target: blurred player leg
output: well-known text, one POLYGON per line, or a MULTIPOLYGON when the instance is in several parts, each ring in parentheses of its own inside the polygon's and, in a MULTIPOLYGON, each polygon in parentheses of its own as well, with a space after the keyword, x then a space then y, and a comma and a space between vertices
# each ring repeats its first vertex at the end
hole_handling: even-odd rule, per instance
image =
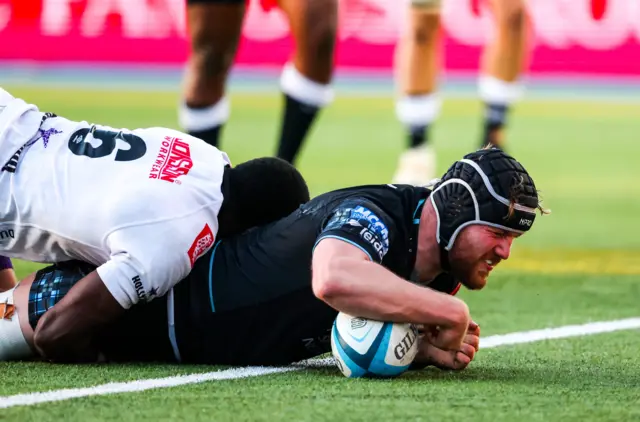
POLYGON ((320 109, 330 103, 333 98, 333 91, 330 84, 333 71, 338 15, 338 0, 279 0, 278 4, 287 17, 295 43, 295 50, 292 61, 286 64, 281 77, 281 88, 283 92, 285 103, 281 127, 277 156, 289 162, 294 162, 304 140, 320 109))
POLYGON ((523 70, 526 52, 527 22, 524 0, 489 0, 495 18, 496 26, 495 38, 484 50, 481 67, 481 75, 479 81, 479 92, 481 100, 485 103, 485 111, 484 134, 481 144, 491 143, 500 147, 504 147, 504 135, 503 131, 509 109, 512 105, 521 96, 521 87, 517 81, 523 70))
POLYGON ((200 138, 217 147, 222 126, 229 118, 229 104, 225 92, 225 84, 228 73, 234 59, 240 38, 245 10, 245 0, 188 0, 187 13, 191 50, 184 79, 183 100, 179 110, 179 121, 184 130, 193 136, 200 138))
POLYGON ((393 178, 393 183, 424 184, 435 177, 436 169, 435 151, 429 143, 429 128, 438 116, 440 109, 440 100, 436 92, 440 65, 440 0, 413 0, 409 13, 408 28, 400 38, 395 57, 395 75, 401 94, 396 103, 396 112, 399 120, 406 127, 408 142, 408 150, 401 155, 396 172, 393 178))

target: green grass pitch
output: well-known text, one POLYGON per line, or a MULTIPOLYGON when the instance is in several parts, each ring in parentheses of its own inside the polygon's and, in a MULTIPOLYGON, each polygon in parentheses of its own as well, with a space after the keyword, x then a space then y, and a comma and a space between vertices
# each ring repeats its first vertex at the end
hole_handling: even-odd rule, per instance
MULTIPOLYGON (((387 381, 344 379, 335 368, 319 368, 238 380, 218 381, 142 392, 83 398, 1 410, 1 420, 38 421, 60 419, 71 421, 103 420, 302 421, 340 421, 415 420, 532 421, 637 420, 640 416, 640 333, 636 330, 480 350, 475 362, 464 372, 452 373, 430 369, 387 381)), ((637 104, 592 101, 528 100, 517 106, 510 118, 509 149, 529 170, 553 214, 538 218, 532 231, 515 243, 511 258, 495 270, 484 292, 461 292, 485 335, 640 316, 640 243, 637 219, 640 214, 640 112, 637 104)), ((314 194, 349 185, 389 182, 404 141, 390 97, 341 97, 321 115, 298 163, 314 194)), ((122 127, 176 126, 177 94, 169 93, 47 89, 15 86, 5 88, 46 110, 71 118, 122 127)), ((157 365, 88 366, 35 363, 0 363, 0 398, 15 394, 98 385, 104 383, 210 371, 217 367, 157 365)), ((232 118, 224 132, 222 145, 235 163, 274 152, 281 102, 275 95, 232 95, 232 118)), ((448 99, 433 132, 441 173, 455 160, 478 145, 481 125, 481 105, 475 100, 448 99)), ((36 264, 16 263, 20 277, 37 268, 36 264)))

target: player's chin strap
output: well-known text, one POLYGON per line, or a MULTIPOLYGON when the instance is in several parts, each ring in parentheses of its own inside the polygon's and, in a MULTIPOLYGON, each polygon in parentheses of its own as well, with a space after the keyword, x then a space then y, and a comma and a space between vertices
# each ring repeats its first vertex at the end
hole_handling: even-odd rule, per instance
POLYGON ((443 271, 448 272, 452 269, 450 264, 448 251, 441 245, 440 246, 440 265, 443 271))
POLYGON ((441 266, 447 272, 450 268, 450 264, 448 254, 461 230, 470 225, 477 224, 490 226, 520 234, 529 230, 535 220, 536 209, 512 202, 497 193, 484 172, 477 163, 467 159, 462 159, 456 165, 454 172, 457 177, 450 178, 439 185, 430 196, 437 218, 436 240, 440 246, 441 254, 441 266), (463 165, 471 166, 475 172, 464 171, 463 165))
MULTIPOLYGON (((450 266, 448 256, 448 251, 440 244, 440 264, 441 268, 445 271, 450 271, 450 266)), ((431 180, 426 184, 421 186, 427 188, 432 189, 441 182, 441 178, 436 178, 431 180)), ((420 212, 421 212, 423 206, 419 206, 420 212)), ((438 239, 439 237, 437 233, 438 239)), ((434 206, 435 209, 435 203, 434 206)), ((437 213, 437 207, 436 210, 437 213)), ((413 222, 416 223, 416 221, 413 222)), ((415 219, 415 214, 414 217, 415 219)))

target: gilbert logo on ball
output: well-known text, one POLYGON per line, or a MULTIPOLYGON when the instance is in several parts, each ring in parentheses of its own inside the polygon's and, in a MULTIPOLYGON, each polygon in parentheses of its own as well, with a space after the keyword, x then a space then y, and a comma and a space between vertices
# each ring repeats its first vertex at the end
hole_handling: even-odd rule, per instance
POLYGON ((415 358, 418 347, 418 333, 416 327, 410 324, 385 322, 356 317, 343 313, 339 313, 332 327, 331 340, 332 352, 338 367, 343 374, 348 377, 392 377, 400 375, 407 370, 415 358))

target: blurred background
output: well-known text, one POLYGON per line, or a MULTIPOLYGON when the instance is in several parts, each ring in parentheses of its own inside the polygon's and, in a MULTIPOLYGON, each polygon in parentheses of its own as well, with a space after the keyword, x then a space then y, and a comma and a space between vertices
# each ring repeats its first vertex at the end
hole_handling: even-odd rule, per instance
MULTIPOLYGON (((603 270, 633 274, 640 266, 635 251, 640 245, 634 229, 640 209, 638 153, 640 149, 640 2, 636 0, 536 0, 527 3, 529 26, 528 60, 522 82, 527 91, 509 116, 508 151, 525 164, 533 176, 552 215, 540 218, 531 234, 522 240, 523 247, 537 250, 530 266, 562 269, 568 266, 565 258, 552 258, 556 249, 575 254, 575 265, 588 272, 603 270)), ((185 0, 0 0, 0 84, 11 92, 65 117, 122 127, 166 126, 179 128, 177 111, 181 98, 182 80, 189 53, 185 0)), ((393 108, 397 91, 393 76, 393 59, 398 38, 407 24, 407 4, 389 0, 341 0, 334 83, 336 100, 322 111, 301 150, 297 164, 309 182, 313 194, 348 185, 391 182, 399 155, 406 149, 406 138, 393 108)), ((287 20, 277 7, 266 12, 256 0, 248 0, 241 40, 227 86, 232 110, 219 144, 235 162, 275 153, 282 105, 279 77, 293 47, 287 20)), ((443 4, 440 90, 444 105, 429 139, 438 153, 438 173, 442 173, 456 159, 480 145, 483 109, 476 91, 482 49, 495 33, 490 10, 481 0, 446 0, 443 4)), ((524 257, 518 267, 529 265, 524 257)))

